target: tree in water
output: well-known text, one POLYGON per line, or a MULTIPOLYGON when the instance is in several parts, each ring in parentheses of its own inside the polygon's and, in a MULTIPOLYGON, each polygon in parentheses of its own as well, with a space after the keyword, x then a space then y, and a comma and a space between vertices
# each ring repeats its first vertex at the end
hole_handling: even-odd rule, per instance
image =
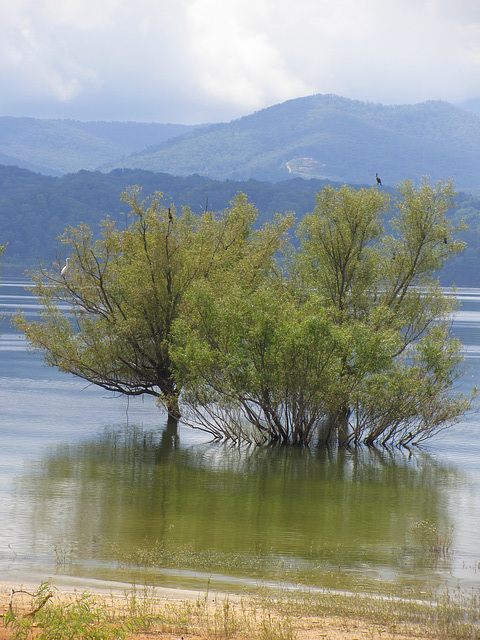
POLYGON ((431 184, 425 178, 418 188, 404 181, 392 206, 387 194, 376 189, 324 188, 317 196, 316 208, 299 223, 297 248, 285 240, 294 217, 282 216, 255 230, 256 210, 240 193, 224 213, 205 212, 201 216, 162 205, 161 194, 139 202, 139 189, 131 189, 122 196, 130 206, 133 223, 121 230, 108 218, 103 224, 101 238, 95 240, 91 229, 84 225, 70 229, 61 237, 70 257, 66 271, 42 269, 33 274, 33 290, 42 305, 42 322, 30 322, 19 313, 16 321, 33 348, 43 352, 48 363, 107 389, 129 395, 153 394, 172 417, 206 430, 215 437, 255 443, 307 445, 313 440, 328 445, 418 444, 456 421, 468 410, 473 399, 456 392, 455 383, 461 373, 460 343, 448 335, 456 301, 443 292, 434 274, 464 246, 453 237, 458 230, 446 217, 453 197, 452 183, 431 184), (383 219, 393 207, 394 214, 387 233, 383 219))
POLYGON ((172 358, 172 326, 183 311, 185 294, 195 281, 212 278, 228 269, 230 264, 240 264, 251 244, 255 244, 257 251, 252 269, 261 269, 262 261, 271 259, 291 222, 288 216, 257 231, 252 228, 258 214, 242 193, 238 195, 227 210, 221 213, 207 212, 197 217, 187 207, 178 214, 173 205, 168 208, 162 204, 162 194, 158 193, 148 200, 139 200, 139 188, 131 188, 121 197, 131 208, 132 224, 121 230, 110 218, 103 222, 101 238, 95 239, 91 228, 86 225, 68 229, 60 239, 69 251, 68 269, 42 269, 32 274, 34 293, 42 306, 40 322, 28 321, 20 312, 16 318, 16 325, 24 331, 32 348, 43 353, 48 364, 109 390, 132 396, 146 394, 155 396, 171 418, 178 419, 180 415, 179 397, 181 388, 172 358))
POLYGON ((198 282, 188 292, 189 313, 177 319, 175 356, 180 370, 185 372, 185 400, 194 415, 192 423, 200 424, 215 436, 260 443, 308 444, 314 438, 323 444, 358 445, 418 443, 460 419, 473 400, 455 392, 461 358, 459 342, 449 337, 449 327, 456 303, 453 297, 444 294, 434 274, 447 260, 462 250, 464 244, 453 239, 456 229, 446 217, 454 193, 451 183, 438 183, 432 187, 426 178, 416 190, 409 180, 400 185, 390 232, 386 234, 382 217, 390 210, 388 195, 375 189, 325 188, 318 195, 314 212, 304 217, 299 226, 299 248, 286 257, 284 272, 278 264, 253 291, 239 276, 222 282, 198 282))
POLYGON ((398 186, 399 194, 394 203, 394 216, 390 221, 392 233, 386 233, 380 217, 389 207, 387 196, 372 189, 355 191, 345 186, 337 191, 327 187, 318 197, 315 211, 303 221, 300 230, 301 247, 296 264, 306 286, 314 290, 330 313, 333 321, 346 336, 340 357, 340 373, 338 382, 329 402, 325 429, 322 435, 326 442, 336 439, 343 444, 363 442, 367 444, 397 442, 403 444, 419 442, 458 419, 469 406, 469 400, 453 392, 452 386, 460 373, 460 343, 449 337, 449 329, 456 302, 452 296, 444 295, 435 274, 449 258, 459 253, 465 245, 452 237, 458 231, 446 217, 454 194, 452 184, 440 182, 433 186, 424 178, 416 190, 409 180, 398 186))

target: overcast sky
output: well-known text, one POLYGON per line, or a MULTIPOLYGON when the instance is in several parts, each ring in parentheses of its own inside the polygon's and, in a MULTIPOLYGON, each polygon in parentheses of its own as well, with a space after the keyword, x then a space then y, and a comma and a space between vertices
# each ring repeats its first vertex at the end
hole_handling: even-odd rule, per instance
POLYGON ((0 0, 0 115, 99 120, 126 120, 189 123, 227 121, 288 99, 316 93, 332 93, 364 101, 405 104, 437 98, 453 102, 480 96, 480 0, 0 0))

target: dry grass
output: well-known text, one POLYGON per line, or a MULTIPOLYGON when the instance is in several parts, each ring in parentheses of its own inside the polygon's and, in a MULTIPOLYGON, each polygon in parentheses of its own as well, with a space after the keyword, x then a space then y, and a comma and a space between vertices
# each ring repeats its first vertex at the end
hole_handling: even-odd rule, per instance
POLYGON ((0 639, 21 640, 108 640, 116 638, 143 640, 170 638, 221 640, 310 640, 318 638, 333 640, 408 640, 416 638, 444 638, 459 639, 480 637, 479 604, 476 595, 447 594, 429 602, 355 595, 296 593, 266 593, 246 598, 222 595, 203 594, 195 600, 178 599, 166 598, 154 589, 107 595, 93 595, 86 592, 69 593, 57 591, 47 583, 34 594, 4 592, 1 596, 4 626, 0 630, 0 639))

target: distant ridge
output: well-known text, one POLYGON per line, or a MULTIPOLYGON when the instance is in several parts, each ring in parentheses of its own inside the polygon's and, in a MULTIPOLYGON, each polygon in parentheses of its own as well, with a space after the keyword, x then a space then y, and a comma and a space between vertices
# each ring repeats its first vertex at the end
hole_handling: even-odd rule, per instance
POLYGON ((107 162, 115 162, 154 143, 157 144, 171 138, 184 134, 195 127, 189 125, 127 122, 84 122, 72 120, 39 119, 35 118, 21 118, 2 116, 0 120, 0 164, 12 165, 49 175, 58 176, 83 169, 92 170, 107 162))
POLYGON ((472 98, 457 104, 457 106, 467 111, 469 111, 478 116, 480 116, 480 98, 472 98))
POLYGON ((218 180, 257 180, 275 182, 301 177, 355 184, 373 185, 376 171, 381 176, 383 185, 392 186, 407 178, 417 182, 425 174, 436 180, 453 178, 457 189, 480 195, 480 117, 473 112, 477 105, 471 101, 462 108, 439 100, 412 105, 384 105, 347 99, 339 96, 318 94, 286 101, 227 123, 190 126, 179 124, 120 122, 83 122, 71 120, 46 120, 31 118, 0 117, 0 163, 17 166, 48 175, 59 176, 81 170, 99 170, 106 173, 117 168, 140 169, 180 176, 196 174, 218 180))
POLYGON ((480 117, 446 102, 431 101, 413 105, 388 106, 351 100, 337 96, 317 94, 284 102, 230 122, 197 129, 173 140, 168 140, 104 168, 124 167, 167 172, 176 175, 200 174, 211 178, 244 180, 252 178, 274 182, 296 176, 332 180, 350 183, 371 183, 376 171, 381 174, 384 184, 393 185, 406 178, 416 181, 423 175, 430 175, 434 180, 454 178, 458 189, 480 194, 480 117))

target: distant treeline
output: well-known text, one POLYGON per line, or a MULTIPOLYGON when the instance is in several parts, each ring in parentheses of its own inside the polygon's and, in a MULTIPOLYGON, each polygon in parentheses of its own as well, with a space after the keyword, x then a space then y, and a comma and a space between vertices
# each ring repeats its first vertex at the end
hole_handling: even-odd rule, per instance
MULTIPOLYGON (((128 186, 139 185, 145 197, 157 191, 163 192, 167 207, 174 203, 177 208, 189 206, 195 214, 207 208, 211 210, 224 210, 238 191, 244 192, 259 211, 259 225, 271 218, 275 212, 294 211, 298 219, 314 208, 316 195, 327 182, 315 179, 307 180, 295 178, 274 184, 255 180, 241 181, 218 181, 196 175, 181 177, 141 170, 118 169, 106 174, 98 171, 81 171, 61 177, 50 177, 13 166, 0 166, 0 244, 9 243, 1 260, 1 273, 5 276, 20 276, 28 269, 34 268, 41 264, 49 266, 56 261, 63 261, 57 237, 70 225, 75 226, 82 222, 99 231, 99 222, 109 216, 121 225, 126 225, 125 213, 129 208, 120 201, 121 194, 128 186)), ((480 198, 459 192, 451 217, 455 221, 464 218, 469 226, 463 238, 467 243, 467 249, 441 272, 441 282, 446 286, 454 283, 460 286, 480 286, 480 198)))

